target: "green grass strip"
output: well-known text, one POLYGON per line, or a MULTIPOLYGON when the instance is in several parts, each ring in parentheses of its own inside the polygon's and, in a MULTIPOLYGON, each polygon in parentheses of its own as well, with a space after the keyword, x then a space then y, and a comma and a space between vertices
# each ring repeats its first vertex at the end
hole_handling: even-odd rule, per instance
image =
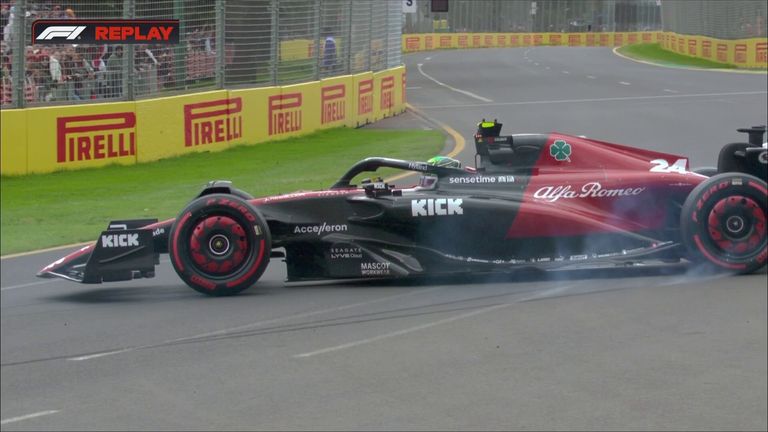
MULTIPOLYGON (((338 128, 319 132, 306 136, 248 146, 240 146, 214 153, 197 153, 150 163, 127 166, 118 166, 15 177, 3 177, 0 186, 1 207, 0 216, 0 254, 7 254, 95 239, 111 219, 156 217, 162 219, 173 217, 198 193, 206 182, 213 179, 232 180, 235 186, 257 197, 301 190, 314 190, 328 188, 354 163, 366 157, 379 156, 415 160, 425 160, 439 153, 443 146, 444 136, 439 131, 359 129, 338 128)), ((390 175, 391 170, 376 175, 390 175)))
POLYGON ((683 55, 663 49, 658 42, 654 44, 640 44, 624 46, 618 49, 618 52, 634 59, 657 63, 668 66, 692 67, 712 69, 736 69, 736 66, 729 64, 716 62, 704 59, 693 57, 683 55))

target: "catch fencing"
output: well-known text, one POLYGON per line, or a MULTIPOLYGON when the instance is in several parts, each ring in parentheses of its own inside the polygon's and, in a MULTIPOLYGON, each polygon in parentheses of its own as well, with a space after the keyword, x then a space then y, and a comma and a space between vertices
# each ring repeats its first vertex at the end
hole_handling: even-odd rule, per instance
POLYGON ((298 83, 367 71, 380 71, 402 64, 400 45, 403 15, 401 2, 368 0, 134 0, 112 1, 85 0, 51 1, 17 0, 11 3, 3 2, 0 25, 3 35, 0 63, 2 86, 0 101, 2 108, 14 108, 95 102, 126 101, 220 89, 263 87, 298 83), (31 22, 42 18, 73 19, 113 19, 136 18, 180 20, 180 44, 173 46, 151 45, 30 45, 31 22))
POLYGON ((449 12, 430 12, 430 1, 422 0, 413 0, 416 4, 415 12, 405 14, 403 33, 498 33, 515 32, 570 33, 593 32, 632 32, 661 30, 661 8, 657 0, 514 0, 449 0, 449 12))
POLYGON ((768 3, 763 0, 664 0, 661 4, 664 31, 671 32, 681 35, 693 35, 730 40, 734 39, 765 38, 768 33, 766 18, 768 14, 768 3))

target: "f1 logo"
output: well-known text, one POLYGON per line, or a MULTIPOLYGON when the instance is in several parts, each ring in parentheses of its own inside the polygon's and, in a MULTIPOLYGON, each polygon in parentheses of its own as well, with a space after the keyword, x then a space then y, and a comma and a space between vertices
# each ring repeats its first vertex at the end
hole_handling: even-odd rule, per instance
POLYGON ((64 38, 67 40, 74 40, 85 30, 86 26, 53 26, 47 28, 38 36, 37 36, 36 40, 50 40, 56 38, 64 38))

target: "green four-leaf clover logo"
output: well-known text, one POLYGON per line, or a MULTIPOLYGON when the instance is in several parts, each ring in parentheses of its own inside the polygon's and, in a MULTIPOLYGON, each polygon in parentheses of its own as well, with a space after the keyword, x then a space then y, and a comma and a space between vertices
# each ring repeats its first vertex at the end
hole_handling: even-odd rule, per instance
POLYGON ((556 140, 550 147, 550 155, 558 161, 570 161, 570 157, 572 150, 570 144, 563 140, 556 140))

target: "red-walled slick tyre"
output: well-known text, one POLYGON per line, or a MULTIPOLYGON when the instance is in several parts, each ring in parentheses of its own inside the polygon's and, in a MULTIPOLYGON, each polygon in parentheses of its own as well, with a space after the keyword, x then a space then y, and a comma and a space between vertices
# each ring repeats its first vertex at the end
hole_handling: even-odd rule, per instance
POLYGON ((698 185, 687 198, 683 206, 681 216, 681 236, 693 261, 706 262, 720 269, 736 273, 751 273, 763 267, 768 260, 768 243, 766 229, 768 190, 766 182, 748 174, 738 173, 725 173, 714 176, 698 185))
POLYGON ((271 249, 271 239, 268 227, 264 219, 256 209, 243 199, 229 194, 214 194, 201 197, 191 202, 178 216, 172 227, 169 238, 169 253, 173 267, 184 282, 197 291, 211 296, 223 296, 236 294, 254 284, 263 273, 269 261, 271 249))

